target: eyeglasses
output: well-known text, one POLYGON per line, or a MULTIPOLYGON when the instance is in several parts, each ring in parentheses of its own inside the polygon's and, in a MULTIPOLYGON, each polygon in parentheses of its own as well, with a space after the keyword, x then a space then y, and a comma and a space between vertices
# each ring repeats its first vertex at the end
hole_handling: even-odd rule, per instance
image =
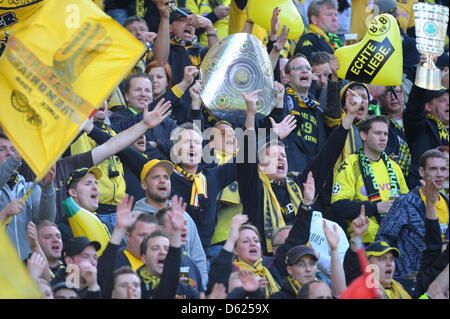
POLYGON ((299 70, 303 70, 310 71, 313 69, 309 66, 305 65, 298 65, 294 67, 291 69, 297 70, 297 71, 299 70))

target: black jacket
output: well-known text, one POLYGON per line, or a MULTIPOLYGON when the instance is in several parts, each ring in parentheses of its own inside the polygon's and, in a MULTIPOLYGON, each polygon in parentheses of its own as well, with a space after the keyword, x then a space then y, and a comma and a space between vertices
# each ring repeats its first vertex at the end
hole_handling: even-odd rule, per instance
MULTIPOLYGON (((405 133, 411 154, 411 165, 409 175, 406 181, 409 187, 421 186, 420 181, 421 178, 418 172, 418 165, 421 155, 428 150, 443 145, 440 139, 436 122, 426 116, 427 112, 425 109, 425 102, 427 94, 427 90, 414 85, 410 92, 404 115, 404 123, 405 133)), ((444 145, 448 146, 448 142, 444 145)))

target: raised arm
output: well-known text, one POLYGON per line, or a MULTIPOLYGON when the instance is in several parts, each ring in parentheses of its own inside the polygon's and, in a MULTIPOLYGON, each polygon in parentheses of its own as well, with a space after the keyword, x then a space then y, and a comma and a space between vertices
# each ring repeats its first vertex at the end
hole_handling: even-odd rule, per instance
POLYGON ((164 0, 154 0, 156 6, 157 6, 160 16, 160 23, 158 27, 157 36, 154 42, 153 54, 154 60, 156 60, 168 62, 169 55, 170 51, 170 41, 169 22, 170 14, 169 9, 174 4, 164 0))
POLYGON ((323 219, 323 225, 324 231, 329 247, 330 251, 331 263, 331 267, 330 271, 333 295, 338 296, 347 288, 345 279, 345 275, 343 267, 341 263, 338 248, 339 240, 339 236, 336 223, 333 226, 333 231, 328 227, 327 222, 323 219))
MULTIPOLYGON (((171 112, 170 109, 171 105, 170 101, 165 102, 162 98, 151 112, 148 108, 144 108, 143 116, 142 120, 126 130, 121 132, 102 144, 92 150, 92 154, 94 165, 97 165, 110 156, 118 153, 133 143, 150 129, 160 124, 163 120, 169 116, 171 112)), ((85 131, 89 134, 93 127, 90 126, 85 127, 85 131)))

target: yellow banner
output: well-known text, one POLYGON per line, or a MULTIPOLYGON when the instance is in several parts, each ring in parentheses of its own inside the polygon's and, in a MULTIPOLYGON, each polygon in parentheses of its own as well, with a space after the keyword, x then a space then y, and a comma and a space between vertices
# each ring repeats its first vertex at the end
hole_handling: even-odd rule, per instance
POLYGON ((2 246, 0 250, 0 299, 33 299, 42 298, 42 295, 36 284, 30 275, 24 263, 20 259, 15 248, 11 242, 2 224, 0 226, 0 242, 2 246))
POLYGON ((0 1, 0 56, 1 56, 6 46, 8 39, 12 32, 14 28, 21 23, 23 23, 36 12, 36 10, 40 8, 42 4, 42 0, 17 0, 13 1, 9 0, 10 1, 0 1))
POLYGON ((0 123, 19 152, 37 176, 36 181, 41 179, 78 134, 81 126, 92 113, 110 95, 145 52, 145 47, 125 29, 101 10, 90 0, 59 0, 57 1, 44 1, 42 7, 25 23, 21 23, 16 26, 0 59, 0 94, 3 98, 3 103, 0 109, 0 123))

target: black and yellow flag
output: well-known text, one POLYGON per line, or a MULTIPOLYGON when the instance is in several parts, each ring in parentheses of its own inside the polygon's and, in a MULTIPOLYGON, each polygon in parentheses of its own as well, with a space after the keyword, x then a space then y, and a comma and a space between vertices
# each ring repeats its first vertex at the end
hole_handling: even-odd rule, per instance
POLYGON ((97 107, 110 95, 145 52, 145 47, 118 23, 105 14, 92 0, 59 0, 57 1, 43 1, 42 5, 26 22, 17 24, 0 59, 0 95, 3 101, 0 110, 0 123, 16 148, 37 176, 36 181, 41 179, 78 134, 80 128, 97 107))

